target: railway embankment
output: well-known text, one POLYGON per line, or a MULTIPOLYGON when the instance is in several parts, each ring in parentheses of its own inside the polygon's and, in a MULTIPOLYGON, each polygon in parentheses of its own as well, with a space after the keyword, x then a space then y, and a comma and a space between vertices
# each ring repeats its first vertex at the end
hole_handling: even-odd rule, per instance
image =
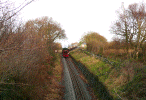
POLYGON ((92 88, 90 88, 88 83, 86 81, 85 83, 85 78, 83 77, 81 72, 80 71, 72 61, 73 60, 69 57, 70 58, 66 58, 62 57, 63 69, 64 69, 63 72, 64 76, 63 74, 63 80, 62 84, 64 85, 64 95, 63 99, 68 100, 97 100, 95 96, 94 95, 93 90, 90 89, 92 88))
POLYGON ((111 99, 120 100, 132 100, 136 99, 138 100, 142 100, 146 99, 146 94, 145 96, 146 90, 146 84, 145 86, 146 78, 145 80, 146 74, 146 68, 143 64, 136 62, 134 62, 127 60, 120 62, 113 61, 115 62, 110 61, 107 59, 100 56, 95 55, 90 53, 89 52, 77 49, 71 52, 70 53, 71 56, 74 62, 82 72, 93 89, 96 96, 101 100, 113 100, 111 99))

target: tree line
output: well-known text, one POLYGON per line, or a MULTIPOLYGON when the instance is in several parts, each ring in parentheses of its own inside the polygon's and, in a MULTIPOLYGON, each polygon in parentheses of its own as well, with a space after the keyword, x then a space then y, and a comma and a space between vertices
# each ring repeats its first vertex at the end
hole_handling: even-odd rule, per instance
MULTIPOLYGON (((86 42, 87 46, 87 50, 95 52, 100 54, 101 53, 106 55, 106 51, 108 51, 111 49, 119 50, 122 49, 125 51, 123 55, 121 56, 125 56, 126 60, 128 58, 133 58, 138 60, 145 61, 146 57, 146 8, 145 3, 133 3, 135 4, 130 4, 127 9, 123 6, 125 5, 123 3, 122 6, 119 12, 118 13, 118 18, 112 25, 110 31, 113 34, 115 34, 115 36, 112 42, 107 42, 106 38, 105 38, 97 33, 95 32, 90 32, 82 38, 82 42, 86 42)), ((117 51, 112 51, 113 53, 117 51)))
POLYGON ((61 44, 54 41, 57 39, 62 39, 66 38, 65 30, 63 29, 62 28, 58 22, 53 21, 53 19, 48 17, 44 17, 33 19, 35 20, 30 20, 23 24, 22 23, 17 21, 17 16, 20 11, 29 4, 35 0, 25 0, 25 5, 20 5, 18 8, 14 7, 12 3, 8 0, 9 1, 0 1, 0 98, 3 99, 28 99, 26 100, 33 99, 40 99, 44 100, 47 95, 50 91, 50 89, 49 85, 51 81, 49 75, 51 75, 52 70, 55 65, 54 64, 56 58, 54 51, 56 49, 57 49, 61 48, 61 44))
POLYGON ((143 55, 144 58, 146 56, 145 53, 146 31, 146 7, 144 3, 139 3, 141 4, 135 3, 130 5, 129 5, 127 9, 124 8, 124 4, 123 7, 122 11, 119 15, 119 18, 114 24, 111 30, 113 33, 114 34, 115 34, 121 37, 125 43, 126 47, 127 55, 128 53, 128 49, 129 51, 130 47, 133 47, 134 48, 134 52, 137 60, 138 58, 138 56, 141 51, 143 55))

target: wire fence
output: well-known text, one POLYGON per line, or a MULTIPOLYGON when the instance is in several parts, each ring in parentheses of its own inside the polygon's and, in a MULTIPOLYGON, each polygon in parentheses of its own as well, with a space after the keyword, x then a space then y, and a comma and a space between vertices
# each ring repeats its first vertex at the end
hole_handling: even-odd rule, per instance
POLYGON ((86 50, 84 50, 80 49, 80 51, 88 55, 95 57, 96 59, 100 59, 102 61, 111 65, 115 67, 116 65, 116 67, 121 65, 122 60, 119 61, 121 62, 117 62, 111 61, 107 58, 99 54, 95 54, 86 50))
MULTIPOLYGON (((111 65, 110 71, 109 69, 107 72, 100 74, 96 75, 89 71, 86 66, 79 61, 75 61, 77 60, 75 59, 71 56, 74 62, 78 67, 84 75, 88 81, 95 91, 95 93, 100 94, 97 96, 101 98, 101 100, 103 99, 103 98, 107 100, 108 98, 108 100, 112 100, 113 98, 111 95, 109 95, 108 91, 102 83, 102 82, 99 81, 98 78, 99 77, 103 75, 106 76, 108 76, 113 68, 118 71, 120 69, 124 67, 131 66, 135 69, 133 70, 138 70, 137 66, 144 66, 144 70, 146 67, 145 65, 144 65, 133 63, 131 64, 128 59, 128 61, 118 61, 114 60, 116 61, 111 61, 111 59, 106 58, 103 56, 98 54, 98 55, 95 54, 91 52, 84 50, 80 50, 80 52, 82 52, 90 56, 95 57, 95 58, 100 60, 101 61, 105 62, 107 64, 111 65)), ((128 91, 126 90, 121 91, 119 90, 114 90, 110 92, 114 94, 115 94, 114 96, 114 100, 116 98, 116 100, 121 100, 122 97, 122 99, 124 98, 119 95, 124 93, 122 92, 124 91, 128 91), (116 95, 116 97, 115 96, 116 95)), ((120 75, 122 72, 119 73, 119 74, 120 75)))
POLYGON ((86 67, 84 67, 86 66, 81 63, 77 61, 71 56, 70 56, 75 64, 77 67, 78 65, 78 67, 88 81, 90 85, 95 91, 94 91, 98 98, 100 98, 100 100, 113 100, 113 98, 109 93, 107 89, 103 84, 103 83, 99 81, 98 76, 95 75, 88 70, 86 67))

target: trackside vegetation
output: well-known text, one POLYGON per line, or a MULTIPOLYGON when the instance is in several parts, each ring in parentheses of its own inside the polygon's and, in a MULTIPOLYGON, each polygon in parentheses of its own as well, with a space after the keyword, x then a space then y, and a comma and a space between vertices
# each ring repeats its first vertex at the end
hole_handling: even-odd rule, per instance
POLYGON ((51 91, 47 94, 46 99, 47 100, 61 100, 63 96, 64 95, 62 90, 63 88, 63 86, 61 84, 62 72, 63 68, 61 67, 62 65, 60 60, 61 58, 59 53, 56 54, 55 67, 51 70, 48 72, 52 74, 49 76, 51 83, 50 81, 49 87, 49 91, 51 91))
POLYGON ((55 51, 60 49, 62 47, 60 43, 55 42, 57 38, 58 39, 62 39, 66 38, 66 36, 65 32, 60 25, 60 24, 55 21, 53 21, 53 19, 46 16, 43 17, 30 20, 22 24, 16 16, 19 11, 34 0, 24 0, 24 2, 18 7, 14 7, 13 3, 10 2, 10 0, 1 0, 0 3, 0 39, 0 100, 51 100, 60 99, 62 93, 60 92, 61 90, 59 83, 61 75, 62 70, 60 64, 60 59, 59 54, 55 53, 55 51), (22 5, 26 3, 26 5, 22 5))
MULTIPOLYGON (((122 61, 122 62, 114 60, 110 61, 107 58, 105 61, 105 58, 94 55, 89 52, 83 50, 77 49, 79 50, 75 50, 70 53, 73 58, 79 63, 80 63, 86 67, 93 75, 98 77, 98 81, 96 85, 98 86, 98 82, 103 84, 103 86, 105 86, 107 90, 113 98, 113 99, 120 100, 135 100, 133 99, 141 100, 145 100, 146 98, 146 94, 145 96, 146 90, 146 84, 145 86, 146 78, 145 80, 146 74, 146 67, 141 63, 128 60, 122 61)), ((98 89, 94 89, 96 87, 93 87, 93 90, 95 91, 95 95, 98 97, 100 97, 98 89), (96 92, 97 90, 98 92, 96 92)), ((95 84, 90 82, 89 82, 91 84, 95 84)), ((99 90, 100 90, 100 86, 99 86, 99 90)), ((99 98, 100 99, 102 100, 102 98, 99 98)), ((89 81, 88 78, 87 80, 89 81)))

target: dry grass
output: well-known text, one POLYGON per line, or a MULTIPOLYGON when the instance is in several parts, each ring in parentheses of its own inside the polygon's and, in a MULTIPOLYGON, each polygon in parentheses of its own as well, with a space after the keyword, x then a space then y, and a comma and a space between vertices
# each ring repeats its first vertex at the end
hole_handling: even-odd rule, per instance
POLYGON ((51 83, 50 76, 52 73, 54 62, 48 51, 46 43, 46 40, 42 41, 39 41, 43 38, 35 34, 28 33, 26 34, 20 35, 22 34, 11 34, 7 39, 4 44, 0 45, 0 49, 1 47, 3 50, 0 54, 0 81, 6 84, 0 84, 1 95, 0 93, 1 98, 4 98, 11 99, 14 97, 18 99, 28 99, 39 100, 43 100, 49 92, 51 90, 49 89, 50 85, 49 84, 51 83), (22 85, 16 85, 18 84, 29 84, 24 86, 22 85), (20 91, 18 94, 17 91, 20 91), (34 37, 29 37, 32 36, 34 37), (14 87, 13 85, 14 83, 14 87))
MULTIPOLYGON (((121 98, 127 100, 131 98, 138 98, 136 99, 144 98, 144 96, 141 96, 139 95, 145 93, 140 90, 143 90, 145 91, 145 82, 144 76, 145 78, 145 72, 144 65, 142 63, 134 62, 134 61, 132 62, 128 60, 123 61, 121 66, 115 66, 114 68, 109 66, 108 66, 97 59, 93 58, 95 57, 90 57, 90 56, 83 53, 79 51, 74 51, 76 52, 72 52, 71 54, 76 60, 81 62, 87 66, 90 71, 99 77, 99 81, 102 81, 107 87, 111 94, 113 94, 115 98, 121 96, 121 98), (107 70, 108 72, 109 70, 109 74, 105 74, 107 70), (103 76, 102 74, 103 72, 103 76), (125 92, 122 92, 123 91, 125 92)), ((124 53, 126 52, 122 50, 120 51, 119 49, 120 53, 124 53)), ((113 52, 116 50, 112 50, 108 52, 113 52)), ((133 52, 133 50, 129 51, 132 52, 133 52)))
MULTIPOLYGON (((108 49, 103 51, 106 53, 126 53, 126 49, 108 49)), ((129 49, 128 53, 129 51, 129 53, 135 51, 133 49, 129 49)))
POLYGON ((121 67, 120 71, 115 70, 114 73, 110 74, 110 76, 108 77, 115 79, 113 81, 113 85, 119 86, 119 87, 124 85, 128 83, 130 80, 131 82, 133 78, 135 73, 134 74, 134 70, 133 66, 127 66, 129 67, 124 66, 126 67, 121 67))
POLYGON ((64 88, 60 83, 61 81, 63 69, 62 69, 60 61, 60 56, 61 55, 57 54, 57 59, 55 63, 55 66, 52 71, 53 71, 53 74, 50 79, 51 81, 51 83, 49 87, 50 91, 50 94, 49 92, 46 98, 46 100, 61 100, 64 94, 63 95, 62 88, 64 88))
POLYGON ((52 77, 51 80, 51 84, 49 86, 49 91, 50 91, 47 95, 45 99, 46 100, 61 100, 62 98, 63 93, 61 91, 61 87, 57 81, 56 81, 54 77, 52 77))
MULTIPOLYGON (((21 6, 19 9, 19 7, 15 9, 16 8, 12 6, 12 4, 8 1, 0 3, 2 10, 0 10, 1 15, 0 36, 0 99, 3 100, 43 100, 50 91, 51 90, 53 91, 50 86, 51 82, 55 82, 51 77, 54 65, 54 55, 49 52, 55 51, 53 50, 57 48, 57 44, 48 41, 53 40, 54 37, 49 38, 45 37, 48 33, 54 31, 53 34, 57 31, 62 31, 57 36, 65 39, 65 35, 59 24, 53 21, 52 19, 51 23, 49 18, 45 17, 40 19, 32 20, 27 21, 25 24, 21 25, 18 26, 18 21, 19 20, 14 17, 18 12, 15 13, 15 11, 21 10, 21 6)), ((58 85, 52 84, 56 86, 58 85)), ((56 36, 55 39, 57 38, 56 36)))
POLYGON ((128 82, 128 78, 126 76, 122 75, 121 75, 117 78, 116 79, 113 84, 115 85, 115 87, 119 86, 119 87, 124 85, 128 82))
MULTIPOLYGON (((107 49, 106 51, 105 49, 103 55, 107 57, 117 57, 122 58, 123 57, 124 59, 126 52, 127 54, 126 49, 107 49)), ((130 57, 131 55, 134 51, 133 49, 129 49, 128 54, 129 52, 130 57)))

